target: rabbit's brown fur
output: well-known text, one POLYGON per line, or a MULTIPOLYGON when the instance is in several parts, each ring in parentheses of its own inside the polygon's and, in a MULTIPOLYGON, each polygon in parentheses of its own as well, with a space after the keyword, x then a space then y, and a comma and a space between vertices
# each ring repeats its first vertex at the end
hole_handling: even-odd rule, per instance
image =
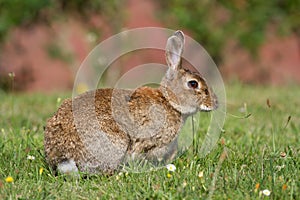
POLYGON ((60 171, 65 172, 71 171, 75 168, 80 170, 94 173, 98 172, 111 173, 117 169, 127 156, 144 155, 149 158, 160 159, 170 152, 170 146, 174 146, 178 134, 187 117, 199 111, 209 111, 217 108, 217 99, 202 77, 198 73, 193 73, 181 67, 181 58, 184 42, 184 37, 181 31, 176 31, 173 36, 169 38, 166 49, 166 54, 169 70, 163 79, 159 88, 140 87, 135 90, 111 89, 99 89, 95 91, 87 92, 72 99, 65 100, 53 117, 48 120, 45 132, 45 152, 48 163, 54 168, 58 167, 60 171), (196 81, 197 85, 192 88, 189 81, 196 81), (72 164, 72 170, 63 168, 72 164))

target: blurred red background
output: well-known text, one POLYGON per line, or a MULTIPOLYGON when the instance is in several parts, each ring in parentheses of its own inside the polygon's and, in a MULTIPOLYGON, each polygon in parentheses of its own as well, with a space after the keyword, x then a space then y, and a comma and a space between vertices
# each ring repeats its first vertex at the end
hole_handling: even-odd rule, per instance
MULTIPOLYGON (((22 91, 44 91, 48 92, 57 91, 62 91, 72 89, 73 79, 80 64, 88 54, 98 43, 114 34, 115 32, 112 26, 99 15, 93 15, 86 21, 82 19, 74 18, 66 18, 62 20, 55 21, 49 25, 39 23, 26 27, 17 27, 12 30, 9 37, 3 44, 0 57, 0 74, 7 74, 10 72, 15 72, 15 89, 22 91), (101 30, 101 36, 98 37, 88 28, 92 26, 97 30, 101 30)), ((286 36, 278 36, 272 28, 268 28, 266 39, 263 44, 259 47, 256 59, 250 53, 233 41, 228 42, 222 52, 222 60, 218 65, 222 75, 226 81, 236 79, 246 83, 279 85, 293 83, 300 83, 300 38, 293 34, 286 36)), ((124 5, 126 16, 122 25, 122 29, 127 29, 150 26, 159 27, 165 27, 164 23, 160 21, 156 14, 158 4, 154 1, 148 0, 141 1, 135 0, 128 0, 124 5)), ((125 69, 149 62, 161 62, 163 58, 157 55, 153 52, 148 51, 146 55, 140 56, 141 55, 132 56, 129 62, 123 63, 125 69)), ((182 30, 188 34, 189 30, 182 30)))

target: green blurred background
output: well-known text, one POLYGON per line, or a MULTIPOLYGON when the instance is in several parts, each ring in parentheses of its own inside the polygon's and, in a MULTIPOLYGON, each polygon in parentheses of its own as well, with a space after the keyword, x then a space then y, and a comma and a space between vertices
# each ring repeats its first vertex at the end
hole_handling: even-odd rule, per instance
MULTIPOLYGON (((89 0, 29 0, 25 1, 17 0, 0 0, 0 89, 6 91, 58 91, 71 89, 76 71, 93 47, 105 39, 123 30, 139 27, 154 26, 168 28, 176 30, 181 29, 200 43, 214 59, 226 81, 238 80, 246 83, 276 85, 296 83, 300 83, 300 0, 281 0, 267 1, 251 0, 209 1, 187 0, 183 1, 177 0, 162 1, 154 0, 115 0, 111 1, 89 0)), ((147 59, 136 62, 128 63, 129 68, 142 63, 147 59)))

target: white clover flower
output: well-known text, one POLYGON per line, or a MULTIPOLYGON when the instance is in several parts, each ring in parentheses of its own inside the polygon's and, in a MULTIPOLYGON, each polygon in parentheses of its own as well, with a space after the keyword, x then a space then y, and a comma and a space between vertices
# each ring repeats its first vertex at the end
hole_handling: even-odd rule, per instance
POLYGON ((27 159, 30 160, 35 160, 35 157, 31 155, 27 155, 27 159))
POLYGON ((199 179, 200 178, 203 178, 204 174, 203 170, 202 172, 201 170, 198 174, 199 179))
POLYGON ((263 190, 262 193, 266 196, 268 196, 272 193, 267 189, 263 190))
POLYGON ((282 170, 285 166, 286 165, 282 165, 280 166, 276 166, 276 168, 278 171, 282 170))
POLYGON ((175 165, 171 164, 167 164, 169 165, 166 165, 166 167, 168 170, 169 171, 174 172, 176 169, 175 165))
POLYGON ((182 185, 183 185, 183 188, 187 186, 187 182, 185 180, 182 185))

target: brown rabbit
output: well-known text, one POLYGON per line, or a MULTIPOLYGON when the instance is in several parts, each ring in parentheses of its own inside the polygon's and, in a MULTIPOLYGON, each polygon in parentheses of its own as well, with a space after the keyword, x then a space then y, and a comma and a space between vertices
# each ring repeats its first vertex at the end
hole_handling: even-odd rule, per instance
POLYGON ((181 67, 181 57, 183 52, 184 42, 184 35, 181 31, 177 31, 167 40, 166 51, 166 59, 169 68, 162 80, 159 88, 140 87, 135 90, 113 89, 98 89, 94 91, 87 92, 72 99, 65 100, 53 117, 48 120, 45 132, 45 142, 44 140, 46 159, 51 167, 63 173, 82 171, 92 173, 102 172, 103 173, 112 173, 125 161, 126 157, 134 157, 138 155, 142 155, 148 158, 160 159, 165 156, 171 156, 174 146, 176 146, 176 139, 187 117, 199 111, 210 111, 217 108, 217 98, 205 81, 198 73, 191 72, 181 67))

